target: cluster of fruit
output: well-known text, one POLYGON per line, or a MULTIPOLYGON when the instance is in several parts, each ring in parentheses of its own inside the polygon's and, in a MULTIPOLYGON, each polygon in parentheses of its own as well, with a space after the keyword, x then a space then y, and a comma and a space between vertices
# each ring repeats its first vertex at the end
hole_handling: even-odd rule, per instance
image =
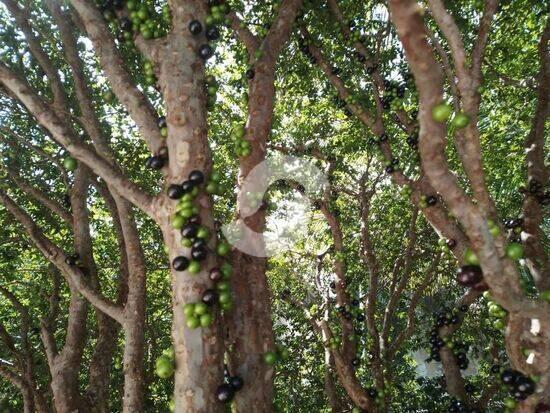
POLYGON ((483 293, 483 297, 487 300, 487 304, 489 315, 494 319, 493 323, 493 327, 499 330, 503 330, 505 326, 505 319, 508 313, 497 303, 491 299, 491 297, 488 291, 483 293))
MULTIPOLYGON (((192 20, 188 26, 190 33, 195 36, 200 35, 203 31, 208 42, 214 42, 220 38, 220 32, 217 24, 230 24, 230 20, 224 16, 229 12, 229 6, 225 2, 218 4, 213 4, 213 2, 209 2, 210 8, 209 13, 205 19, 206 29, 204 30, 202 23, 197 20, 192 20)), ((198 54, 202 60, 208 60, 214 53, 214 49, 210 43, 201 44, 198 49, 198 54)))
POLYGON ((506 407, 512 411, 516 407, 517 401, 524 400, 535 392, 536 384, 534 380, 520 372, 512 369, 505 369, 500 372, 500 378, 503 384, 507 386, 513 398, 507 398, 504 403, 506 407))
POLYGON ((395 110, 402 108, 406 92, 406 86, 407 85, 385 79, 384 82, 384 94, 382 98, 382 106, 385 111, 390 109, 395 110))
POLYGON ((244 382, 242 378, 238 376, 231 376, 226 368, 224 378, 224 383, 220 385, 217 389, 216 394, 217 400, 223 403, 229 403, 234 399, 235 393, 241 390, 244 386, 244 382))
MULTIPOLYGON (((437 122, 442 123, 446 123, 450 119, 453 114, 453 110, 452 106, 444 102, 435 105, 432 109, 432 118, 437 122)), ((454 115, 451 121, 451 126, 456 129, 463 129, 470 123, 470 118, 466 113, 460 112, 454 115)))
POLYGON ((123 0, 106 0, 100 5, 100 9, 106 21, 111 22, 117 22, 118 28, 116 36, 120 42, 131 42, 133 38, 134 33, 139 33, 146 40, 163 37, 165 35, 170 24, 170 14, 168 5, 164 5, 160 15, 157 14, 154 8, 150 7, 146 2, 142 2, 138 0, 129 0, 126 2, 123 0))
POLYGON ((214 316, 209 307, 210 306, 217 302, 218 298, 217 293, 213 290, 206 290, 203 294, 203 300, 200 302, 185 304, 183 308, 184 315, 186 316, 186 324, 188 328, 193 329, 200 327, 203 328, 207 328, 211 326, 214 320, 214 316))
POLYGON ((244 139, 246 133, 246 129, 244 125, 240 124, 234 124, 231 130, 231 137, 234 141, 235 154, 240 157, 245 157, 249 155, 251 151, 251 146, 250 142, 244 139))

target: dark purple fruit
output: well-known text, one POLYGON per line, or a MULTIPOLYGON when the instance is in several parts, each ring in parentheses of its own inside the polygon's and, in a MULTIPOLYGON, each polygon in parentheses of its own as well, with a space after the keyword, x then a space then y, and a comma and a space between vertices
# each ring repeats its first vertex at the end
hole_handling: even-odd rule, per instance
POLYGON ((130 19, 126 17, 124 17, 120 19, 119 25, 121 30, 126 32, 131 30, 132 26, 132 23, 130 19))
POLYGON ((218 293, 213 289, 208 289, 204 291, 202 296, 202 300, 206 305, 211 306, 217 303, 218 299, 218 293))
POLYGON ((183 256, 179 256, 175 258, 174 259, 172 263, 173 268, 177 271, 185 271, 189 266, 189 259, 183 256))
POLYGON ((482 270, 479 266, 471 265, 466 265, 458 269, 457 276, 457 282, 464 286, 471 287, 479 283, 483 280, 482 270))
POLYGON ((229 403, 233 400, 234 396, 234 391, 232 387, 228 384, 223 384, 218 387, 216 394, 217 400, 223 403, 229 403))
POLYGON ((195 184, 190 180, 185 180, 181 185, 182 190, 184 194, 190 193, 193 189, 195 186, 195 184))
POLYGON ((248 69, 247 69, 245 73, 245 77, 250 80, 254 78, 255 77, 255 73, 254 69, 250 68, 248 69))
POLYGON ((200 225, 201 221, 201 219, 199 215, 193 215, 188 219, 188 223, 190 223, 200 225))
POLYGON ((199 228, 198 225, 189 223, 182 228, 181 233, 182 237, 192 239, 196 237, 199 228))
POLYGON ((436 197, 432 195, 433 196, 429 196, 426 198, 426 202, 428 206, 432 206, 436 204, 437 203, 437 199, 436 197))
POLYGON ((193 259, 199 261, 203 260, 207 257, 208 253, 208 251, 205 246, 201 246, 199 247, 193 247, 191 251, 191 255, 193 259))
POLYGON ((219 269, 218 268, 214 268, 210 270, 209 277, 212 281, 216 282, 222 279, 223 275, 219 269))
POLYGON ((188 28, 189 28, 190 33, 194 35, 197 35, 201 33, 203 28, 202 29, 202 24, 197 20, 192 20, 189 24, 188 28))
POLYGON ((205 179, 203 172, 199 170, 194 170, 192 171, 191 171, 188 177, 189 181, 190 181, 193 183, 198 185, 203 183, 205 179))
POLYGON ((208 44, 204 44, 199 47, 198 52, 201 59, 206 60, 213 56, 213 52, 214 54, 212 47, 208 44))
POLYGON ((184 192, 181 186, 182 185, 172 184, 168 187, 167 193, 169 198, 174 199, 179 199, 184 196, 184 192))
POLYGON ((501 381, 505 384, 509 385, 513 385, 517 380, 520 376, 520 373, 514 370, 509 369, 505 369, 501 374, 501 381))
POLYGON ((165 159, 160 156, 156 155, 149 158, 148 159, 146 163, 146 166, 150 168, 155 170, 159 170, 162 169, 165 163, 165 159))
POLYGON ((453 249, 456 245, 457 244, 455 240, 453 239, 447 239, 446 243, 447 247, 450 247, 448 248, 453 249))
POLYGON ((232 388, 235 392, 240 390, 243 388, 244 384, 244 382, 242 378, 238 376, 233 376, 228 379, 228 383, 232 388))
POLYGON ((534 392, 535 388, 535 384, 533 380, 528 377, 522 376, 518 378, 514 384, 514 387, 516 391, 530 395, 534 392))
POLYGON ((165 116, 160 116, 157 121, 157 125, 159 129, 161 129, 167 127, 167 123, 166 118, 165 116))
POLYGON ((218 39, 219 39, 220 35, 219 28, 218 30, 217 26, 210 26, 212 27, 208 27, 206 31, 206 38, 210 41, 214 41, 218 39))

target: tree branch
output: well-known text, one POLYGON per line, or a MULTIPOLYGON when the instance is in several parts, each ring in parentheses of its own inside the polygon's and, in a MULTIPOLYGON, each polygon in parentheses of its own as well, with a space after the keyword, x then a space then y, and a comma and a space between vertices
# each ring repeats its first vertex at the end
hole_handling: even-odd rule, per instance
POLYGON ((88 35, 94 46, 94 49, 98 55, 103 69, 117 98, 126 108, 138 127, 151 152, 156 153, 162 146, 162 139, 157 123, 158 115, 144 94, 134 85, 128 72, 123 58, 118 52, 108 27, 100 12, 94 4, 84 0, 71 0, 71 3, 77 11, 86 29, 88 35))
POLYGON ((88 145, 81 142, 71 129, 38 97, 26 82, 21 79, 5 65, 0 64, 0 81, 10 90, 14 93, 41 125, 49 131, 56 140, 76 158, 87 164, 93 171, 116 189, 119 194, 137 206, 150 216, 154 218, 154 210, 151 205, 153 200, 151 196, 142 191, 139 187, 113 168, 111 164, 88 145))

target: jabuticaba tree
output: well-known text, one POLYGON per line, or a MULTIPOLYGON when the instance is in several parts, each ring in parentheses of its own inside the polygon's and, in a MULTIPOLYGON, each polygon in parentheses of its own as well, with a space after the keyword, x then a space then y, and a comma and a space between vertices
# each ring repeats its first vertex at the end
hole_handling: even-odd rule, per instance
MULTIPOLYGON (((533 0, 444 2, 327 0, 319 2, 288 0, 270 2, 201 0, 84 0, 29 2, 2 0, 0 39, 0 295, 0 407, 9 411, 141 411, 236 412, 387 411, 548 411, 549 291, 547 222, 548 176, 544 148, 549 107, 549 35, 542 3, 533 0), (287 251, 268 259, 249 256, 224 240, 219 226, 244 214, 235 194, 251 169, 277 152, 312 159, 329 177, 330 186, 324 197, 313 199, 303 238, 287 251), (439 366, 443 369, 434 377, 419 377, 414 365, 439 366), (428 360, 411 360, 422 349, 428 352, 428 360)), ((280 211, 302 189, 293 181, 269 189, 258 212, 245 220, 255 232, 293 222, 280 211)))

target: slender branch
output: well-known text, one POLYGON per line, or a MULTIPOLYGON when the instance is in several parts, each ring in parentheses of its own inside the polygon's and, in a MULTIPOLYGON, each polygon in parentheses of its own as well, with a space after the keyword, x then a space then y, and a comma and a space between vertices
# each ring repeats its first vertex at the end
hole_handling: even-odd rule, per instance
POLYGON ((28 10, 21 9, 14 0, 2 0, 16 21, 18 27, 24 34, 29 46, 29 49, 40 65, 50 82, 54 98, 53 105, 58 113, 68 111, 68 105, 66 96, 63 85, 56 69, 48 56, 41 46, 39 41, 34 34, 30 22, 30 14, 28 10))
POLYGON ((250 58, 252 58, 261 45, 260 41, 246 26, 246 25, 238 15, 234 11, 230 11, 227 16, 231 22, 231 26, 233 30, 237 35, 240 40, 245 46, 248 52, 250 58))
POLYGON ((24 227, 34 244, 49 261, 62 271, 68 275, 79 291, 90 303, 103 312, 122 324, 122 309, 118 306, 108 301, 85 280, 87 276, 83 270, 78 267, 69 265, 65 262, 68 257, 61 249, 47 238, 45 236, 29 215, 25 212, 8 196, 4 192, 0 190, 0 201, 6 208, 24 227))
POLYGON ((5 65, 0 64, 0 82, 14 93, 41 125, 50 131, 55 140, 68 150, 74 157, 84 162, 97 174, 115 188, 120 195, 126 198, 152 217, 155 215, 152 206, 153 198, 144 192, 135 184, 129 180, 122 174, 116 171, 108 161, 87 144, 82 143, 71 128, 50 109, 48 105, 41 100, 25 81, 21 79, 5 65))
POLYGON ((158 115, 146 97, 136 86, 132 81, 122 57, 118 52, 109 29, 100 12, 94 4, 85 0, 70 0, 72 4, 78 13, 94 46, 94 49, 98 55, 103 69, 117 98, 127 109, 130 115, 135 122, 150 150, 155 153, 162 147, 162 139, 157 123, 158 115))

